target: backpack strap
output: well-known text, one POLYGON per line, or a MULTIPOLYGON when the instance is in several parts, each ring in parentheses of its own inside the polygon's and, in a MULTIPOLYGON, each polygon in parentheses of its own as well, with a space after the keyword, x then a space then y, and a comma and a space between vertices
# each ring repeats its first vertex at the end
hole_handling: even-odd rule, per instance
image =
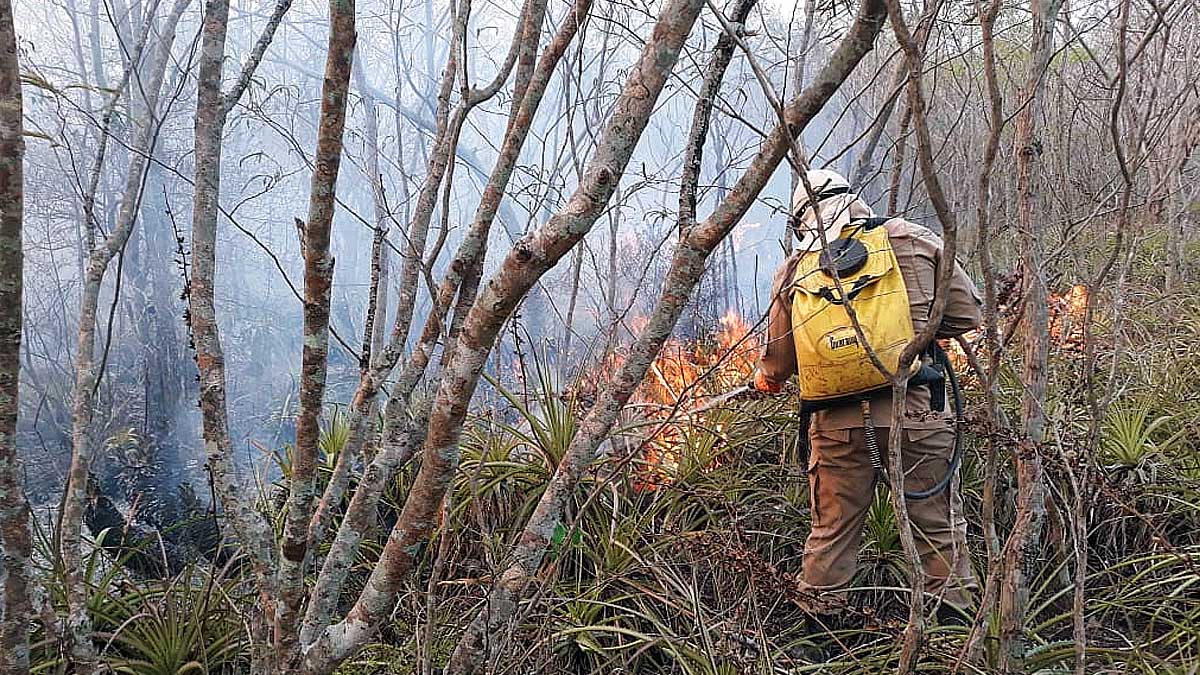
POLYGON ((839 236, 842 238, 852 237, 859 232, 867 232, 881 226, 894 218, 890 217, 873 217, 858 218, 852 219, 849 225, 839 236))

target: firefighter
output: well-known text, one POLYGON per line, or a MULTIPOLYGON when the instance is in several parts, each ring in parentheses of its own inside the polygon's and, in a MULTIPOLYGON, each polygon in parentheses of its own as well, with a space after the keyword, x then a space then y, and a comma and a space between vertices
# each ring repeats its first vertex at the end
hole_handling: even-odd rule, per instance
MULTIPOLYGON (((892 420, 891 392, 880 372, 859 352, 856 361, 820 362, 831 349, 858 348, 854 327, 838 304, 832 270, 823 271, 835 249, 851 255, 850 239, 877 242, 857 249, 874 273, 852 264, 837 272, 868 340, 900 326, 908 337, 925 329, 933 305, 939 265, 955 264, 936 338, 951 338, 977 327, 981 321, 979 294, 958 262, 943 260, 943 241, 933 231, 900 218, 876 218, 870 207, 852 191, 847 179, 831 170, 812 170, 806 174, 816 202, 802 183, 793 196, 791 226, 799 244, 775 274, 769 311, 767 344, 754 376, 754 388, 775 394, 789 378, 799 375, 801 395, 810 417, 808 470, 812 527, 805 546, 800 586, 809 615, 840 615, 846 603, 844 589, 852 582, 866 514, 873 500, 879 467, 873 464, 869 444, 886 459, 890 425, 902 424, 905 493, 927 491, 954 470, 955 418, 935 402, 935 386, 910 379, 903 420, 892 420), (894 293, 889 306, 887 292, 872 293, 872 284, 887 283, 886 274, 878 272, 894 262, 894 288, 902 282, 905 293, 894 293), (838 385, 853 389, 855 368, 865 377, 879 377, 868 391, 839 392, 838 385), (823 260, 820 228, 831 247, 823 260), (874 423, 874 440, 865 431, 866 423, 874 423)), ((926 580, 926 592, 942 599, 941 616, 948 608, 967 609, 978 592, 966 544, 966 526, 959 492, 952 486, 927 499, 908 499, 908 508, 926 580)), ((873 346, 886 365, 889 355, 898 364, 897 340, 879 340, 873 346)))

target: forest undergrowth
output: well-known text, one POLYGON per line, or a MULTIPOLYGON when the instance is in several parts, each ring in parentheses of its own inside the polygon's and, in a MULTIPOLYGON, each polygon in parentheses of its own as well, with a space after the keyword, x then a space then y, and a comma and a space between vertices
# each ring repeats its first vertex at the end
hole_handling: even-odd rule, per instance
MULTIPOLYGON (((693 416, 680 406, 664 415, 632 407, 574 494, 531 592, 506 630, 495 673, 657 673, 710 674, 808 672, 887 672, 894 668, 907 614, 909 583, 893 511, 882 483, 870 513, 850 605, 835 623, 813 632, 794 600, 809 518, 807 474, 798 458, 796 400, 790 396, 726 402, 693 416), (832 655, 825 664, 811 661, 817 646, 832 655)), ((1200 316, 1199 283, 1163 294, 1153 247, 1143 244, 1124 281, 1108 289, 1062 286, 1051 298, 1050 440, 1042 449, 1048 482, 1046 543, 1032 566, 1025 668, 1030 673, 1070 672, 1075 656, 1073 598, 1082 577, 1089 672, 1194 673, 1200 660, 1200 402, 1200 316), (1089 389, 1111 386, 1115 394, 1094 442, 1089 433, 1089 389), (1090 293, 1094 310, 1089 330, 1079 300, 1090 293), (1086 570, 1078 575, 1079 552, 1086 551, 1086 570)), ((496 384, 488 402, 478 407, 463 439, 463 461, 434 537, 420 545, 418 570, 376 641, 341 667, 340 673, 435 673, 444 664, 534 508, 587 408, 598 377, 597 363, 560 373, 532 348, 521 360, 523 387, 496 384)), ((113 527, 95 539, 85 562, 89 610, 102 663, 112 672, 146 675, 242 672, 252 660, 249 614, 258 600, 243 556, 228 539, 220 555, 197 556, 168 578, 148 579, 131 560, 167 556, 160 536, 138 540, 113 527)), ((1013 523, 1015 483, 1008 455, 1017 445, 985 406, 980 377, 960 349, 954 350, 966 391, 965 454, 960 475, 975 571, 981 582, 987 579, 987 546, 1000 544, 1013 523), (982 528, 989 442, 998 449, 994 488, 998 542, 988 542, 982 528)), ((948 621, 928 629, 918 672, 995 673, 997 618, 983 615, 981 654, 963 659, 970 626, 948 621)), ((38 573, 48 593, 34 644, 34 673, 56 673, 63 657, 43 628, 66 610, 62 562, 54 556, 56 532, 52 523, 38 529, 38 573)), ((731 344, 720 327, 688 347, 701 368, 691 375, 692 401, 727 388, 752 363, 734 347, 754 344, 752 333, 731 344)), ((281 479, 260 486, 259 507, 271 513, 278 537, 284 520, 283 486, 290 468, 290 447, 273 449, 281 479)), ((333 409, 324 425, 318 474, 326 481, 348 436, 344 415, 333 409)), ((1019 413, 1018 365, 1006 351, 998 379, 1001 406, 1011 418, 1019 413)), ((343 597, 357 595, 385 541, 378 534, 361 549, 343 597)), ((411 465, 396 477, 377 532, 388 532, 416 470, 411 465)), ((213 514, 195 516, 220 530, 213 514)))

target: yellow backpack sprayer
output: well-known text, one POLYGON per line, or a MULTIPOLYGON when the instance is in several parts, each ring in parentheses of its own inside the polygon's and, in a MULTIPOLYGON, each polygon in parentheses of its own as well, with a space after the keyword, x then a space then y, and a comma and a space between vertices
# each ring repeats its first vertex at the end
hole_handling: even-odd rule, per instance
MULTIPOLYGON (((825 250, 810 251, 799 259, 793 280, 792 324, 801 393, 802 430, 806 438, 811 413, 830 407, 857 403, 862 409, 865 439, 874 469, 882 475, 884 467, 868 397, 891 386, 886 378, 872 362, 868 349, 893 373, 898 368, 901 353, 914 336, 907 290, 884 224, 890 218, 867 218, 851 222, 825 250), (860 340, 845 303, 852 303, 865 346, 860 340)), ((946 475, 928 490, 904 493, 907 499, 926 499, 947 489, 962 458, 962 394, 948 357, 934 341, 927 350, 928 363, 916 362, 910 374, 910 386, 930 386, 932 408, 944 411, 947 377, 955 399, 955 448, 946 475)))
MULTIPOLYGON (((907 290, 884 224, 890 218, 865 218, 852 221, 824 250, 816 249, 800 257, 793 276, 791 321, 798 368, 802 445, 807 456, 808 431, 812 413, 837 406, 858 404, 862 410, 865 440, 873 467, 881 475, 886 472, 869 404, 870 396, 890 388, 890 383, 870 359, 867 344, 884 366, 895 373, 902 351, 914 336, 907 290), (866 345, 862 344, 846 308, 847 299, 852 305, 866 345), (846 297, 840 297, 837 280, 846 297)), ((930 386, 931 408, 944 412, 948 385, 954 401, 955 447, 946 473, 932 488, 904 494, 910 500, 926 499, 946 491, 962 460, 963 395, 951 362, 937 343, 933 341, 910 372, 909 386, 930 386)), ((717 396, 690 412, 696 414, 756 391, 748 384, 717 396)))

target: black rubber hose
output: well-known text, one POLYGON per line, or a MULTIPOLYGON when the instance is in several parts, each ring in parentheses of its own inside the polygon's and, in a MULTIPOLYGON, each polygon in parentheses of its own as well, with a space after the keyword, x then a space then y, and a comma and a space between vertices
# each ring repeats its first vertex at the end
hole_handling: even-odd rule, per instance
POLYGON ((903 493, 907 500, 922 500, 938 495, 947 489, 951 483, 961 462, 963 451, 962 429, 963 423, 964 406, 963 395, 953 366, 944 350, 937 343, 933 343, 932 349, 937 362, 941 364, 946 374, 953 395, 955 411, 954 448, 946 473, 938 483, 923 491, 903 493))

